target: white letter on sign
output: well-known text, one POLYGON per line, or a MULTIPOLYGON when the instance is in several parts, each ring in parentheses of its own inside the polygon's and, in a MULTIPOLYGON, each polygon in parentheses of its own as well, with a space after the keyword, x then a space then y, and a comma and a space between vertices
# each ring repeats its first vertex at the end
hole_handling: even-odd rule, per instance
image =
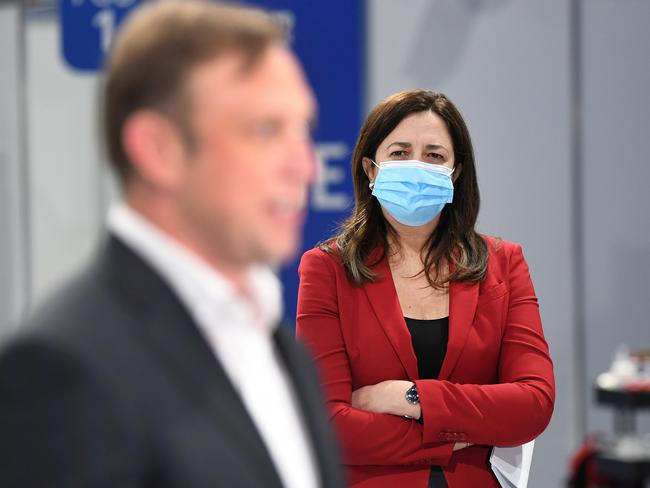
POLYGON ((115 25, 115 12, 111 9, 104 9, 96 13, 92 20, 93 26, 99 27, 100 43, 103 53, 107 53, 113 37, 115 25))
POLYGON ((334 160, 339 160, 349 156, 347 145, 342 142, 328 142, 326 143, 317 143, 315 149, 318 167, 318 171, 314 185, 312 196, 312 205, 315 210, 320 211, 339 211, 346 210, 351 202, 350 196, 343 192, 330 192, 329 185, 342 183, 345 179, 345 171, 340 167, 328 165, 329 161, 334 160))

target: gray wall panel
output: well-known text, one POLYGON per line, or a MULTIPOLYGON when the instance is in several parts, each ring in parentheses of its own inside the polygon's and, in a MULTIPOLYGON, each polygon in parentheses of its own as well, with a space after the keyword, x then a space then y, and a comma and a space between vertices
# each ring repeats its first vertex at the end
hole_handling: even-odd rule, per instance
MULTIPOLYGON (((585 268, 587 378, 590 384, 599 373, 608 368, 616 346, 621 343, 636 348, 650 347, 650 194, 648 187, 650 176, 650 58, 647 51, 650 46, 650 3, 646 1, 591 0, 584 3, 584 156, 585 268)), ((590 405, 588 412, 588 430, 611 430, 611 415, 609 410, 590 405)), ((650 419, 646 413, 640 426, 645 432, 650 432, 650 419)))
POLYGON ((481 231, 521 243, 529 263, 541 306, 544 327, 556 368, 557 402, 552 423, 536 444, 530 487, 559 486, 566 472, 567 458, 575 443, 573 410, 575 392, 581 390, 572 380, 573 339, 572 334, 570 149, 569 50, 568 3, 563 0, 542 2, 437 0, 401 2, 370 1, 370 55, 369 97, 372 105, 394 91, 415 87, 430 88, 448 93, 464 114, 474 140, 483 202, 479 223, 481 231))
POLYGON ((31 202, 32 213, 31 232, 33 236, 32 267, 33 292, 36 302, 48 295, 55 286, 86 262, 96 243, 104 221, 104 199, 103 174, 99 149, 97 111, 98 77, 94 74, 81 74, 70 70, 61 57, 59 46, 59 25, 55 17, 48 16, 28 21, 27 34, 30 155, 32 197, 31 202))
POLYGON ((25 231, 26 219, 24 201, 23 156, 21 104, 22 99, 21 90, 22 85, 20 63, 21 34, 20 27, 20 10, 17 3, 12 5, 4 4, 0 6, 0 64, 2 68, 0 79, 0 230, 0 310, 0 337, 11 330, 25 307, 27 296, 26 268, 27 258, 27 245, 25 231))

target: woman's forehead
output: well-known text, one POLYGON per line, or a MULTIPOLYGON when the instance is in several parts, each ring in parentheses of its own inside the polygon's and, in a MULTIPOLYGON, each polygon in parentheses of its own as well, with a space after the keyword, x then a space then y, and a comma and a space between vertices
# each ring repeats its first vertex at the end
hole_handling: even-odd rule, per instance
POLYGON ((381 146, 387 148, 392 145, 399 146, 404 148, 434 146, 449 148, 451 147, 451 138, 444 120, 438 115, 430 111, 425 111, 412 114, 404 118, 386 138, 382 141, 381 146))

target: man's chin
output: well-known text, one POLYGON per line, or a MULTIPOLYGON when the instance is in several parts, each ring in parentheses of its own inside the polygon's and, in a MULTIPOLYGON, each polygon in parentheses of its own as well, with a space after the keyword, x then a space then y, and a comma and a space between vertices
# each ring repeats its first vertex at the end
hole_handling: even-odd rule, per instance
POLYGON ((294 260, 297 256, 301 242, 300 239, 292 239, 294 240, 287 239, 285 235, 282 240, 283 241, 278 240, 269 244, 267 248, 267 261, 274 266, 280 267, 294 260))

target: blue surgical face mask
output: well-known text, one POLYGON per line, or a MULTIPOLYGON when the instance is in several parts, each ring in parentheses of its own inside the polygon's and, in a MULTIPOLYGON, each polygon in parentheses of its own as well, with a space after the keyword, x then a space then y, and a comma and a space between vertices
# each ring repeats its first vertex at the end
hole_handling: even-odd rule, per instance
POLYGON ((440 165, 414 160, 383 161, 379 165, 371 160, 379 169, 376 178, 370 185, 373 194, 378 200, 383 208, 402 224, 409 226, 421 226, 430 222, 440 213, 445 205, 453 201, 453 183, 451 177, 454 170, 440 165))

